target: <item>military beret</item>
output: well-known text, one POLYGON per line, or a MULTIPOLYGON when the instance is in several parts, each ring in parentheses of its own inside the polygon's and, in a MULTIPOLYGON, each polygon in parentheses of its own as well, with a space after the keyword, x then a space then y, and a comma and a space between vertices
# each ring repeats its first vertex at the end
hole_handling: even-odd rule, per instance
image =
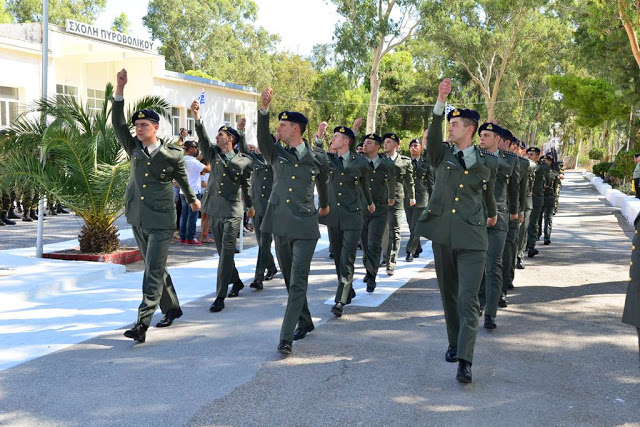
POLYGON ((351 128, 343 126, 339 126, 335 128, 334 129, 334 133, 339 133, 343 134, 347 136, 353 140, 355 140, 355 134, 351 128))
POLYGON ((527 153, 532 152, 536 152, 534 153, 540 154, 541 150, 537 147, 529 147, 526 151, 527 153))
POLYGON ((291 111, 283 111, 278 115, 278 119, 281 120, 307 125, 308 124, 308 120, 302 113, 291 111))
POLYGON ((504 130, 502 127, 494 123, 490 122, 485 122, 479 127, 478 131, 478 135, 480 135, 482 131, 486 130, 494 133, 497 135, 502 137, 504 130))
POLYGON ((518 138, 514 136, 513 139, 510 140, 510 145, 514 145, 515 144, 516 146, 520 146, 520 144, 521 144, 519 139, 518 138))
POLYGON ((394 133, 387 133, 383 135, 382 138, 383 141, 388 138, 393 140, 398 144, 402 143, 401 142, 399 137, 394 133))
POLYGON ((142 119, 149 120, 154 122, 159 123, 160 119, 160 116, 154 111, 144 109, 146 110, 140 110, 134 113, 132 117, 132 122, 134 125, 137 120, 142 119))
POLYGON ((422 143, 421 139, 417 138, 415 138, 410 141, 409 146, 413 145, 414 144, 418 144, 422 145, 422 143))
POLYGON ((526 142, 524 141, 519 141, 520 147, 521 149, 525 149, 527 148, 526 146, 526 142))
POLYGON ((512 132, 509 129, 503 128, 503 133, 502 137, 503 139, 513 141, 515 137, 514 136, 512 132))
POLYGON ((358 143, 356 147, 363 147, 364 145, 364 143, 362 142, 360 143, 358 143))
POLYGON ((370 139, 374 141, 379 144, 382 144, 383 140, 382 137, 374 133, 369 133, 371 134, 366 134, 363 139, 366 140, 366 139, 370 139))
POLYGON ((467 118, 479 122, 480 118, 480 114, 477 111, 468 109, 460 109, 456 108, 448 113, 447 120, 449 121, 453 118, 459 117, 462 118, 467 118))
POLYGON ((225 132, 229 135, 233 136, 236 143, 237 142, 240 140, 240 136, 239 134, 234 128, 226 126, 223 126, 219 128, 219 132, 221 131, 225 132))

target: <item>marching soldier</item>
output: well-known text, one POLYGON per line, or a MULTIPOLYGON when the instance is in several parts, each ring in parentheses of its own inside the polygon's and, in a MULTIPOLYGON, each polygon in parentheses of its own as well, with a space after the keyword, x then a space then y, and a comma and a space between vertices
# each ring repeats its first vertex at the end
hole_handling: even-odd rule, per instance
POLYGON ((14 225, 17 223, 9 217, 9 213, 12 208, 12 203, 9 192, 3 192, 1 188, 0 189, 1 202, 0 207, 0 226, 10 225, 14 225))
POLYGON ((193 101, 191 105, 192 114, 195 120, 195 128, 198 136, 200 148, 204 159, 210 163, 211 169, 207 186, 207 191, 202 201, 203 207, 203 212, 209 215, 211 228, 219 257, 217 273, 217 286, 216 297, 210 308, 210 312, 219 312, 224 309, 224 297, 237 297, 244 286, 235 267, 234 257, 239 231, 242 224, 244 213, 243 201, 248 210, 247 214, 251 219, 255 213, 250 195, 250 180, 252 160, 248 155, 238 152, 233 148, 235 144, 240 142, 241 138, 236 130, 227 126, 223 126, 218 130, 215 146, 209 139, 200 117, 200 105, 198 101, 193 101), (233 283, 232 289, 227 296, 228 283, 233 283))
POLYGON ((338 279, 338 283, 334 305, 331 310, 336 317, 342 317, 344 306, 350 303, 356 292, 352 288, 355 261, 357 248, 363 226, 362 200, 363 198, 370 213, 374 213, 375 209, 368 184, 370 170, 363 156, 352 153, 349 148, 354 145, 355 135, 352 129, 344 126, 339 126, 334 129, 332 145, 336 152, 327 154, 330 168, 329 181, 329 202, 330 210, 329 214, 318 219, 320 223, 327 225, 338 279))
POLYGON ((528 229, 530 222, 530 218, 533 207, 533 186, 535 178, 535 170, 537 166, 535 162, 530 159, 527 154, 526 144, 522 141, 519 148, 521 157, 528 162, 528 168, 525 169, 525 164, 521 165, 521 171, 526 171, 526 203, 524 207, 524 220, 521 224, 518 233, 518 252, 516 260, 516 269, 525 269, 524 260, 524 252, 527 248, 528 233, 528 229))
POLYGON ((411 141, 409 145, 412 165, 415 193, 415 205, 411 206, 409 196, 409 190, 405 187, 404 209, 410 231, 410 237, 406 247, 406 262, 412 262, 414 257, 418 257, 422 251, 422 247, 420 243, 420 236, 415 231, 415 227, 427 204, 434 185, 434 174, 429 162, 428 158, 423 150, 422 140, 417 138, 411 141))
POLYGON ((141 251, 145 264, 143 280, 143 300, 139 307, 136 324, 123 334, 127 337, 143 343, 153 314, 159 304, 164 317, 155 327, 167 327, 183 314, 170 276, 166 267, 166 263, 176 221, 176 213, 173 195, 173 179, 177 182, 194 211, 200 210, 200 203, 188 183, 184 163, 183 150, 177 146, 165 143, 157 137, 160 116, 151 110, 140 110, 131 117, 137 135, 133 138, 126 123, 123 111, 124 105, 123 90, 128 81, 127 72, 123 69, 118 74, 112 109, 113 128, 117 139, 131 159, 131 173, 125 197, 125 214, 127 221, 132 227, 135 239, 141 251))
MULTIPOLYGON (((267 281, 272 280, 278 270, 277 270, 271 250, 272 235, 261 231, 260 228, 264 218, 268 200, 270 196, 273 183, 273 172, 271 164, 269 164, 258 148, 253 152, 249 152, 244 135, 244 131, 246 120, 243 118, 238 126, 238 130, 241 135, 241 142, 239 146, 240 151, 251 156, 253 163, 253 170, 251 176, 251 195, 253 207, 255 211, 254 222, 254 230, 259 249, 256 264, 254 276, 254 280, 249 287, 259 290, 263 290, 263 281, 267 281)), ((271 135, 270 140, 265 142, 275 142, 271 135)))
POLYGON ((367 286, 367 292, 371 293, 375 290, 377 273, 380 266, 383 232, 386 226, 389 209, 395 202, 394 198, 396 183, 395 164, 379 152, 383 139, 377 134, 373 133, 365 136, 363 147, 363 151, 371 171, 368 185, 375 207, 375 212, 370 212, 363 203, 361 208, 364 213, 363 227, 361 234, 361 242, 363 250, 363 261, 366 271, 364 281, 367 286))
POLYGON ((507 149, 513 137, 508 130, 502 128, 494 123, 487 122, 480 126, 479 132, 480 138, 480 146, 499 160, 494 190, 494 195, 498 217, 497 223, 487 229, 488 243, 488 248, 485 272, 481 287, 485 291, 480 293, 481 308, 486 300, 486 309, 484 315, 484 328, 494 330, 497 326, 495 321, 498 305, 506 307, 506 300, 502 297, 503 277, 503 263, 508 261, 503 260, 503 256, 508 233, 513 227, 512 223, 518 220, 519 163, 516 156, 507 149))
POLYGON ((544 191, 543 215, 544 223, 544 245, 551 245, 550 237, 552 230, 553 217, 556 205, 556 181, 560 181, 562 179, 559 171, 552 167, 552 160, 551 156, 547 155, 542 157, 550 168, 548 174, 548 185, 545 186, 544 191))
POLYGON ((388 159, 392 161, 395 165, 396 173, 396 190, 394 198, 395 202, 389 209, 388 222, 383 235, 383 263, 386 267, 386 271, 388 275, 393 275, 396 267, 397 257, 401 244, 401 236, 400 232, 401 226, 405 187, 408 193, 409 205, 413 207, 416 203, 412 164, 409 157, 401 155, 397 152, 401 142, 399 137, 394 133, 388 133, 383 136, 384 151, 388 159))
POLYGON ((544 205, 544 188, 548 185, 549 179, 548 175, 550 168, 548 164, 541 159, 540 154, 540 149, 536 147, 530 147, 527 151, 529 158, 536 163, 536 167, 534 175, 534 180, 532 190, 532 200, 533 208, 530 217, 528 231, 527 245, 528 257, 532 258, 539 252, 535 247, 539 235, 540 221, 544 205))
POLYGON ((440 83, 438 98, 433 111, 433 120, 429 127, 427 142, 427 154, 436 174, 436 185, 426 210, 418 221, 417 230, 420 235, 432 240, 436 271, 444 308, 449 345, 444 359, 449 362, 459 362, 456 379, 466 384, 472 381, 471 367, 478 323, 479 304, 478 293, 484 272, 488 244, 487 229, 497 223, 497 214, 494 192, 495 181, 499 160, 471 143, 478 127, 479 115, 475 110, 455 109, 448 114, 449 126, 449 145, 442 140, 442 123, 446 98, 451 90, 451 81, 447 78, 440 83))
POLYGON ((269 106, 273 97, 273 90, 269 88, 263 91, 260 102, 260 110, 258 114, 258 140, 259 148, 265 158, 273 166, 274 182, 272 191, 261 228, 262 232, 273 233, 276 246, 276 253, 289 295, 282 325, 278 349, 280 353, 287 355, 292 353, 292 341, 303 338, 314 329, 306 298, 311 260, 318 240, 320 236, 317 215, 325 216, 330 212, 327 185, 329 166, 327 154, 323 150, 311 146, 302 137, 308 122, 305 116, 298 112, 283 111, 279 115, 278 134, 287 147, 271 142, 269 128, 269 106), (317 211, 314 202, 314 184, 318 191, 319 207, 317 211))
POLYGON ((622 318, 622 322, 635 327, 638 335, 639 353, 640 355, 640 232, 640 213, 634 221, 635 233, 632 242, 631 263, 629 274, 629 283, 626 295, 625 304, 622 318))

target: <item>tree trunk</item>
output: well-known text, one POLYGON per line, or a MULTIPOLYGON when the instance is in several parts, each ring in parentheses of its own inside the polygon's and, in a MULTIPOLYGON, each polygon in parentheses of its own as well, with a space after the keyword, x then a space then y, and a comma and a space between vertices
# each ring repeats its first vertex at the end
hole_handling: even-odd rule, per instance
POLYGON ((371 133, 375 131, 376 120, 381 80, 379 76, 379 67, 382 55, 383 42, 374 50, 372 66, 369 77, 370 79, 370 86, 371 90, 366 123, 366 133, 371 133))

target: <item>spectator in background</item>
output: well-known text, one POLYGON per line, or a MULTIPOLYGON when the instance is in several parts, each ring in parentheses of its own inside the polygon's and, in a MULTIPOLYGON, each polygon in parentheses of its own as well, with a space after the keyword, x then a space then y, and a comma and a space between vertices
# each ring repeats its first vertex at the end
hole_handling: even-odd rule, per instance
MULTIPOLYGON (((195 193, 199 201, 202 198, 201 173, 210 171, 210 167, 202 164, 198 158, 200 154, 197 141, 184 141, 184 154, 186 175, 190 186, 195 193)), ((180 243, 191 245, 201 245, 202 243, 195 238, 196 228, 198 213, 192 210, 181 190, 180 191, 180 196, 182 207, 182 212, 180 220, 180 243)))
POLYGON ((180 128, 178 142, 177 140, 177 145, 183 147, 187 137, 191 134, 191 132, 184 128, 180 128))
POLYGON ((635 197, 640 199, 640 153, 636 153, 635 155, 634 153, 634 160, 636 164, 636 166, 633 173, 633 181, 634 185, 635 197))
MULTIPOLYGON (((210 227, 209 222, 209 215, 201 211, 201 242, 206 244, 210 243, 214 243, 214 239, 208 236, 210 227)), ((209 177, 210 165, 208 161, 201 159, 201 163, 203 163, 207 168, 201 172, 201 185, 203 197, 207 189, 207 184, 209 177), (208 167, 209 171, 205 171, 208 167)))

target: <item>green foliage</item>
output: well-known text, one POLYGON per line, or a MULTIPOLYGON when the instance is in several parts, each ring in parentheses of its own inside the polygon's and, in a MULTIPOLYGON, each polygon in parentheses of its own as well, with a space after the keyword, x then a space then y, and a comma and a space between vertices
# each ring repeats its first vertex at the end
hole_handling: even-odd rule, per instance
POLYGON ((12 23, 13 19, 12 15, 9 12, 6 7, 6 1, 4 0, 0 0, 0 24, 11 23, 12 23))
POLYGON ((556 75, 548 77, 551 88, 561 93, 563 97, 562 101, 565 106, 577 113, 576 124, 586 126, 596 126, 608 119, 621 120, 627 116, 630 108, 618 94, 615 87, 605 80, 598 78, 585 78, 572 75, 556 75))
POLYGON ((121 14, 114 18, 112 25, 112 30, 127 34, 130 28, 131 23, 127 16, 125 12, 121 12, 121 14))
MULTIPOLYGON (((56 97, 38 101, 34 110, 30 112, 52 119, 48 124, 37 118, 22 115, 13 123, 3 141, 10 149, 6 151, 0 164, 0 184, 6 188, 12 188, 18 182, 24 191, 24 183, 37 192, 64 203, 86 222, 79 238, 81 249, 87 252, 109 252, 118 248, 117 229, 113 224, 123 213, 125 191, 129 174, 129 166, 125 155, 115 137, 110 120, 111 111, 109 99, 113 93, 113 86, 109 83, 105 90, 105 101, 102 109, 96 113, 87 106, 83 107, 72 98, 56 97)), ((159 97, 146 97, 133 106, 130 110, 153 109, 166 117, 171 106, 159 97)))
POLYGON ((603 159, 605 154, 605 150, 599 147, 595 147, 590 150, 588 155, 590 160, 601 160, 603 159))
MULTIPOLYGON (((65 20, 70 19, 91 24, 94 22, 99 13, 103 11, 106 5, 106 0, 58 0, 56 1, 49 1, 49 22, 56 25, 65 26, 65 20)), ((38 22, 42 21, 42 0, 7 0, 7 8, 13 16, 15 22, 19 23, 38 22)))
POLYGON ((609 170, 609 174, 613 177, 625 180, 632 178, 635 167, 634 157, 632 151, 620 151, 616 156, 615 161, 615 165, 609 170))
POLYGON ((212 80, 219 80, 212 76, 201 70, 189 70, 185 72, 185 74, 197 77, 199 77, 212 80))
POLYGON ((592 169, 594 174, 599 176, 604 179, 606 175, 611 167, 612 163, 610 162, 599 162, 601 163, 594 164, 592 169))

